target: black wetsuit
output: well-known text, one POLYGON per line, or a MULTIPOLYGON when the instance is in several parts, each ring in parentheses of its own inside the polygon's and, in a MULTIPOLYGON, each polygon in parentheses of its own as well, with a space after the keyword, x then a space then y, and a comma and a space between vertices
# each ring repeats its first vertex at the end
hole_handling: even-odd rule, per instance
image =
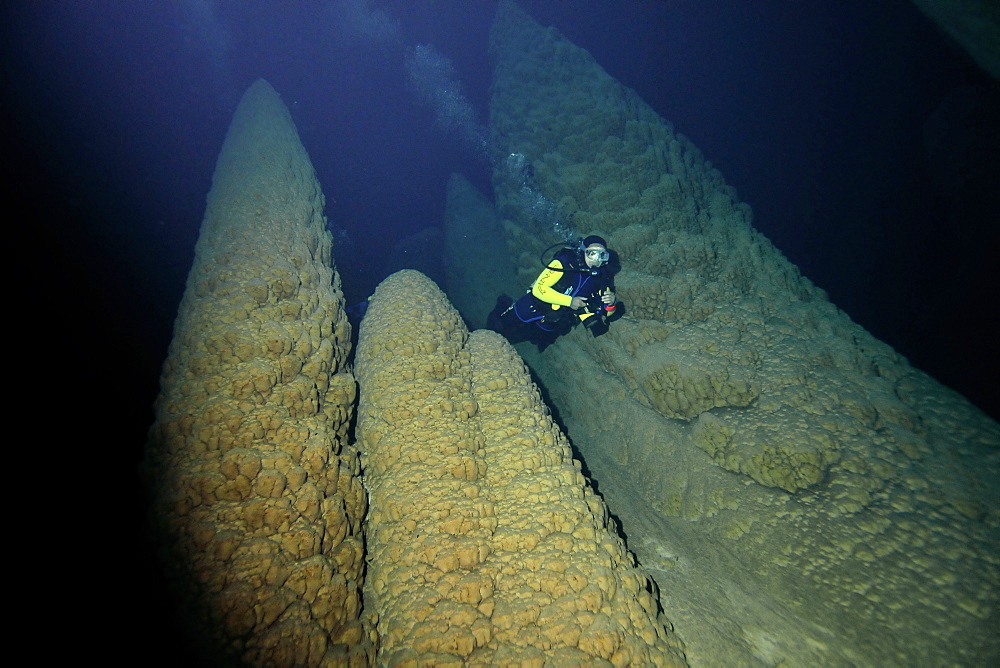
MULTIPOLYGON (((498 300, 497 307, 490 316, 488 327, 504 335, 514 343, 532 338, 544 346, 559 335, 567 332, 578 319, 587 323, 588 319, 597 318, 602 324, 606 309, 601 300, 601 294, 607 291, 614 291, 613 278, 607 264, 594 268, 588 267, 581 251, 574 249, 564 249, 558 253, 538 277, 528 292, 511 305, 509 297, 498 300), (573 297, 581 297, 587 302, 587 306, 575 311, 570 307, 573 297)), ((596 336, 604 330, 592 329, 596 336)))

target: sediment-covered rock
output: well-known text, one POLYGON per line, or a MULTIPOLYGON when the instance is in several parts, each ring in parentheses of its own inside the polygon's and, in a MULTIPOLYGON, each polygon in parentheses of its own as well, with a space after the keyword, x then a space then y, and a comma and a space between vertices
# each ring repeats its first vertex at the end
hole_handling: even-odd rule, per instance
POLYGON ((649 581, 610 527, 605 505, 591 490, 559 429, 554 425, 520 358, 509 344, 491 331, 468 333, 460 317, 436 285, 418 272, 404 271, 390 276, 377 288, 361 327, 356 365, 360 388, 358 431, 371 507, 366 527, 370 561, 364 596, 380 638, 379 662, 388 665, 411 662, 415 665, 677 665, 684 661, 667 621, 659 614, 649 581))
POLYGON ((626 315, 596 340, 580 327, 538 355, 526 345, 523 350, 639 555, 660 582, 668 608, 688 611, 673 619, 692 663, 984 663, 1000 656, 993 628, 1000 617, 999 540, 1000 427, 961 397, 929 378, 838 310, 751 225, 751 210, 691 143, 554 29, 543 29, 511 2, 502 1, 490 43, 496 66, 491 113, 498 154, 494 174, 497 206, 523 287, 539 272, 534 257, 569 228, 606 237, 623 267, 616 280, 626 315))
POLYGON ((359 622, 363 543, 360 534, 366 499, 360 480, 358 455, 346 441, 356 383, 344 365, 351 344, 339 281, 331 263, 331 242, 323 216, 323 194, 288 112, 274 89, 259 80, 244 94, 220 154, 197 247, 163 373, 144 466, 152 496, 152 517, 169 585, 179 598, 179 612, 208 659, 277 666, 365 664, 374 653, 359 622))

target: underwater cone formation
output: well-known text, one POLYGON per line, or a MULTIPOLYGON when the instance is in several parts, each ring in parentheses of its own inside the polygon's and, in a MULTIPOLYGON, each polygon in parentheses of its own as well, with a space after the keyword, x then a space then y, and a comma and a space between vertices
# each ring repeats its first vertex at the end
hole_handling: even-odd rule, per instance
POLYGON ((996 633, 1000 607, 999 515, 1000 426, 849 320, 751 225, 751 210, 687 139, 556 30, 543 28, 511 2, 502 0, 491 36, 491 53, 496 65, 491 110, 495 141, 504 153, 494 159, 495 198, 511 256, 518 259, 519 283, 508 294, 521 292, 541 270, 536 258, 567 226, 606 237, 623 267, 616 280, 626 315, 598 339, 579 327, 538 355, 525 346, 524 352, 640 558, 660 584, 670 616, 692 665, 817 664, 989 663, 1000 657, 996 633))
POLYGON ((458 313, 434 283, 416 271, 401 271, 382 281, 372 298, 360 331, 356 367, 360 390, 358 431, 371 507, 365 524, 370 561, 364 597, 379 639, 380 665, 683 665, 683 656, 645 576, 609 525, 607 509, 586 482, 563 434, 552 421, 519 356, 507 342, 491 331, 467 332, 458 313))
POLYGON ((452 174, 448 180, 444 227, 444 263, 446 271, 445 285, 457 287, 453 290, 445 290, 449 300, 461 313, 470 330, 486 327, 489 314, 496 304, 497 296, 507 290, 514 276, 515 268, 505 253, 490 253, 483 250, 503 247, 503 233, 493 204, 466 178, 458 174, 452 174))
POLYGON ((367 664, 373 652, 359 621, 363 542, 360 533, 366 498, 360 483, 358 454, 346 441, 355 393, 354 376, 344 367, 351 341, 338 277, 331 264, 331 238, 325 230, 322 192, 288 112, 273 88, 259 80, 246 92, 235 115, 219 157, 196 251, 164 368, 144 465, 152 496, 151 515, 169 586, 178 597, 178 609, 206 660, 280 666, 367 664))

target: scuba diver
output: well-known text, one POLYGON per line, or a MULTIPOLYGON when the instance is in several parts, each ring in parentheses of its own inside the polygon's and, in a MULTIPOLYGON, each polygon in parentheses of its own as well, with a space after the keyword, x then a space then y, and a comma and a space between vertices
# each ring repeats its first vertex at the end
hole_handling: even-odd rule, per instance
POLYGON ((608 322, 621 313, 613 285, 613 274, 608 265, 611 255, 603 238, 592 234, 576 244, 562 247, 548 263, 543 262, 545 267, 526 294, 516 301, 506 295, 501 295, 487 321, 487 328, 502 334, 513 344, 530 339, 542 350, 579 321, 596 337, 608 331, 608 322))

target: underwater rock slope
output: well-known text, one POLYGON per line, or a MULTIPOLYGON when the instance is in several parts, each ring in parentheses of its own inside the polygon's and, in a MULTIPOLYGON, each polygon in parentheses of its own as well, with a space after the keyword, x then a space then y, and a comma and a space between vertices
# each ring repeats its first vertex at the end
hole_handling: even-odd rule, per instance
POLYGON ((180 613, 211 660, 230 658, 252 665, 365 664, 373 653, 359 622, 363 546, 360 523, 366 506, 357 453, 346 441, 355 393, 354 376, 343 367, 351 345, 339 279, 331 265, 331 238, 325 230, 322 192, 288 112, 275 91, 262 80, 247 90, 235 115, 219 157, 196 252, 164 369, 144 466, 153 496, 152 513, 170 586, 180 597, 180 613))
POLYGON ((369 550, 365 600, 379 637, 379 664, 389 665, 683 665, 683 657, 648 588, 647 577, 608 526, 607 508, 588 486, 564 436, 552 422, 516 351, 497 334, 480 330, 469 335, 459 315, 436 285, 422 274, 406 270, 390 276, 378 286, 361 327, 356 366, 360 390, 358 432, 371 508, 365 523, 369 550))
POLYGON ((1000 427, 960 396, 932 380, 845 316, 751 225, 751 210, 691 143, 557 31, 543 28, 507 0, 501 2, 490 45, 496 68, 491 111, 496 143, 504 153, 495 162, 496 202, 522 285, 510 285, 511 295, 528 285, 541 268, 534 258, 567 229, 603 235, 620 255, 619 293, 627 312, 603 337, 594 339, 580 327, 539 355, 524 351, 552 401, 644 563, 653 565, 669 608, 689 611, 673 620, 691 662, 894 663, 980 663, 997 658, 1000 585, 998 526, 1000 427))
POLYGON ((913 0, 915 5, 953 39, 985 70, 996 79, 1000 79, 1000 7, 990 0, 913 0))

